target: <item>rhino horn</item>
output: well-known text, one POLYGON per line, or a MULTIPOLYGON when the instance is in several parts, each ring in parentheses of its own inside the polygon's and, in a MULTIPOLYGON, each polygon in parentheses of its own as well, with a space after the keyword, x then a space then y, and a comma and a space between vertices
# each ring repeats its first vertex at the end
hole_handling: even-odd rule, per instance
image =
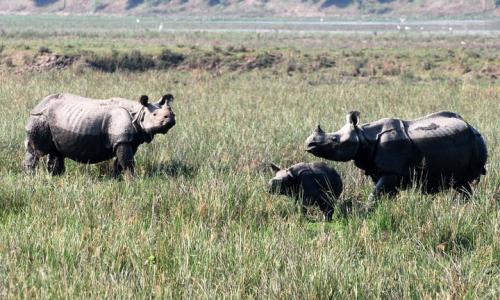
POLYGON ((167 94, 163 96, 162 96, 158 103, 161 106, 165 104, 165 103, 170 106, 170 105, 172 102, 174 98, 175 97, 171 94, 167 94))
POLYGON ((149 100, 147 95, 142 95, 139 100, 140 103, 144 106, 146 106, 148 104, 148 100, 149 100))
POLYGON ((319 134, 323 134, 324 132, 321 128, 319 124, 318 124, 316 129, 315 132, 319 134))
POLYGON ((281 168, 277 165, 271 162, 269 165, 272 171, 273 171, 277 172, 281 170, 281 168))

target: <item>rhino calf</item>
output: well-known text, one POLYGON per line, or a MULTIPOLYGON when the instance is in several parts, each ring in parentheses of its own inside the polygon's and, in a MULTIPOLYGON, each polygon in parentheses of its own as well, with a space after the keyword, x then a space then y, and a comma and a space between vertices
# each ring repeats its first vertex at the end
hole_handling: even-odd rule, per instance
POLYGON ((313 163, 298 163, 286 169, 282 169, 271 163, 272 170, 278 173, 268 182, 268 189, 269 193, 291 196, 300 201, 304 208, 313 205, 318 205, 327 220, 331 219, 333 211, 334 202, 340 195, 342 191, 342 182, 340 176, 334 169, 323 162, 317 162, 313 163))
POLYGON ((116 157, 114 164, 114 176, 118 176, 123 170, 133 175, 134 171, 134 156, 139 145, 151 142, 156 134, 164 134, 175 125, 175 115, 171 108, 171 103, 174 97, 170 94, 163 95, 157 103, 149 103, 146 95, 141 96, 140 101, 133 101, 121 98, 113 98, 105 100, 96 100, 70 94, 56 94, 44 98, 31 112, 26 127, 27 137, 25 141, 26 153, 23 166, 26 171, 33 172, 40 158, 48 154, 48 171, 54 175, 63 173, 65 169, 64 159, 69 158, 75 161, 89 164, 101 162, 116 157))
POLYGON ((415 179, 421 180, 424 191, 432 193, 444 188, 452 187, 463 193, 469 194, 472 192, 471 183, 477 180, 486 173, 485 166, 487 159, 487 151, 485 142, 479 132, 466 122, 457 114, 450 112, 440 112, 431 114, 422 118, 410 121, 392 118, 379 120, 371 123, 359 124, 359 112, 348 113, 346 123, 339 131, 331 133, 325 133, 319 126, 311 136, 305 142, 306 150, 316 156, 336 161, 348 161, 353 160, 356 166, 365 171, 366 175, 370 176, 376 185, 370 197, 376 200, 380 194, 395 194, 398 187, 408 187, 415 179))

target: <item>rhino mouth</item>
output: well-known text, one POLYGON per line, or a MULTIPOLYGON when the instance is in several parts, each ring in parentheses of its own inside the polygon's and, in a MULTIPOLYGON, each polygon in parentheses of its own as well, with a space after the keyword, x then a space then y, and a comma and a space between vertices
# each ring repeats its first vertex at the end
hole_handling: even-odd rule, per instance
POLYGON ((316 151, 320 145, 319 143, 315 142, 311 142, 306 145, 305 150, 306 151, 311 153, 316 151))
POLYGON ((323 143, 311 142, 311 143, 306 144, 305 151, 315 156, 327 159, 331 159, 331 156, 327 148, 327 144, 323 143))

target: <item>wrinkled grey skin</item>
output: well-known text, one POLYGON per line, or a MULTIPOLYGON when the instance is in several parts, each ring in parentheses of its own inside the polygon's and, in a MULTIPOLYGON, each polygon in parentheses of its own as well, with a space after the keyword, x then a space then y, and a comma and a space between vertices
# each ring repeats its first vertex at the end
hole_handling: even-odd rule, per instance
POLYGON ((140 143, 150 143, 156 134, 164 134, 175 125, 175 116, 170 106, 173 99, 172 95, 168 94, 164 96, 156 103, 148 103, 148 96, 142 96, 140 102, 119 98, 113 98, 105 100, 96 100, 70 94, 56 94, 44 98, 31 112, 26 127, 27 137, 25 142, 26 148, 26 153, 23 166, 26 171, 31 172, 35 170, 39 158, 48 155, 48 170, 55 175, 65 172, 64 159, 69 158, 78 162, 91 164, 101 162, 116 157, 114 164, 114 176, 118 176, 124 170, 132 176, 134 172, 134 156, 140 143))
POLYGON ((399 187, 407 187, 416 179, 421 181, 424 192, 432 193, 444 188, 454 188, 463 193, 471 194, 471 183, 479 179, 486 171, 484 167, 487 159, 487 151, 485 143, 480 133, 467 123, 457 114, 450 112, 442 112, 434 113, 419 119, 408 121, 397 119, 382 119, 371 123, 359 124, 359 112, 350 112, 347 116, 347 123, 339 131, 331 133, 325 133, 319 126, 313 134, 307 138, 305 143, 306 151, 316 156, 336 161, 346 161, 353 160, 356 166, 365 171, 366 175, 370 176, 376 185, 369 198, 376 199, 382 194, 394 195, 399 187))
POLYGON ((282 169, 273 164, 271 167, 276 173, 275 177, 270 180, 268 184, 268 190, 270 193, 291 196, 302 203, 304 207, 314 205, 318 205, 324 214, 326 219, 330 220, 332 216, 334 200, 338 198, 342 191, 342 182, 340 176, 334 169, 323 162, 317 162, 313 163, 298 163, 286 169, 282 169))

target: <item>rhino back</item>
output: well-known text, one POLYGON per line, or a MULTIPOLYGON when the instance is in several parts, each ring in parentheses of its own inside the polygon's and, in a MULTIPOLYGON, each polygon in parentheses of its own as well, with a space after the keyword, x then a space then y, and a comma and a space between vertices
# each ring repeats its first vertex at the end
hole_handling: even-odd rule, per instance
POLYGON ((342 182, 340 176, 335 169, 331 167, 327 164, 323 162, 316 162, 310 164, 310 172, 304 172, 303 177, 304 177, 311 181, 311 186, 315 186, 318 191, 321 191, 320 195, 323 197, 328 198, 332 197, 337 198, 339 197, 342 191, 342 182))
POLYGON ((450 115, 446 115, 443 113, 437 113, 427 117, 408 122, 408 133, 413 140, 417 140, 423 143, 435 139, 459 136, 466 132, 469 134, 470 130, 468 124, 456 114, 450 115))
POLYGON ((60 94, 54 94, 46 97, 41 101, 30 111, 30 115, 34 116, 38 116, 43 114, 49 107, 53 102, 58 100, 62 97, 61 96, 60 94))
POLYGON ((55 146, 59 152, 72 159, 80 162, 93 163, 109 159, 114 156, 114 149, 117 144, 127 142, 132 142, 134 138, 134 129, 131 122, 131 117, 127 110, 106 100, 91 100, 79 97, 73 97, 57 101, 51 104, 47 117, 55 146))

